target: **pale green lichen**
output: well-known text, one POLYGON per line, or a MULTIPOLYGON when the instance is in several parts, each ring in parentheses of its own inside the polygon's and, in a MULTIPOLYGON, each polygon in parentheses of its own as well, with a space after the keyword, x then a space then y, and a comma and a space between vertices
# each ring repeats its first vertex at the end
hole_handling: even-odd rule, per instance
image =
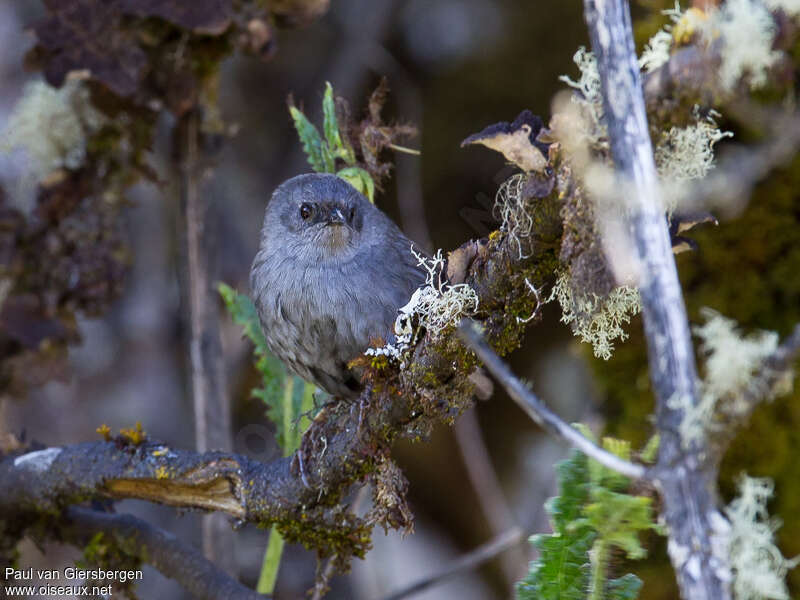
POLYGON ((86 156, 87 136, 98 129, 106 119, 89 103, 89 91, 80 80, 68 79, 59 90, 42 81, 33 81, 27 84, 22 96, 13 109, 3 133, 2 150, 9 151, 21 147, 30 159, 30 172, 38 180, 58 168, 75 169, 82 164, 86 156))
POLYGON ((785 385, 779 389, 772 385, 774 374, 766 370, 764 361, 776 351, 778 344, 778 336, 775 332, 761 331, 745 336, 740 333, 735 322, 708 308, 704 308, 701 312, 706 321, 704 325, 695 327, 693 332, 700 340, 699 351, 705 358, 704 370, 706 375, 699 385, 699 400, 695 405, 687 398, 677 397, 667 401, 670 408, 683 411, 684 415, 679 430, 684 446, 688 447, 719 427, 723 427, 726 420, 739 418, 747 414, 759 400, 772 398, 786 391, 785 385))
POLYGON ((623 328, 641 309, 639 291, 629 286, 619 286, 603 297, 593 293, 578 298, 574 297, 567 273, 561 273, 558 278, 547 301, 557 300, 562 310, 562 322, 570 325, 574 334, 593 346, 594 356, 608 360, 611 356, 614 348, 613 341, 617 339, 624 341, 628 337, 623 328))
POLYGON ((714 166, 714 145, 723 139, 734 135, 730 132, 720 130, 715 120, 721 115, 711 109, 705 117, 700 115, 699 108, 695 106, 693 113, 697 121, 693 124, 682 128, 674 127, 663 134, 655 149, 654 156, 662 184, 663 202, 668 213, 672 213, 684 195, 686 182, 704 178, 714 166))
POLYGON ((798 559, 786 560, 774 542, 774 533, 780 526, 780 520, 770 517, 767 511, 767 503, 773 494, 773 482, 766 478, 754 478, 743 475, 738 482, 739 496, 732 501, 724 511, 730 523, 730 530, 727 537, 729 556, 733 573, 733 587, 734 597, 738 600, 788 600, 789 596, 785 581, 786 573, 798 564, 798 559))
POLYGON ((560 81, 577 90, 581 94, 572 96, 571 100, 579 109, 583 120, 579 133, 593 144, 607 136, 607 129, 604 123, 604 112, 600 78, 596 59, 592 52, 581 46, 573 56, 573 60, 580 70, 580 78, 576 81, 565 75, 559 77, 560 81))
POLYGON ((750 89, 757 89, 766 83, 768 69, 780 58, 781 53, 773 49, 773 44, 776 33, 776 26, 772 16, 766 6, 758 0, 728 0, 715 14, 713 25, 708 30, 710 36, 720 35, 724 42, 719 73, 721 84, 726 90, 732 90, 743 76, 747 76, 750 89))
POLYGON ((655 159, 659 174, 664 180, 676 182, 683 182, 695 179, 701 179, 706 176, 713 166, 714 156, 714 145, 722 139, 733 136, 732 132, 722 131, 718 127, 715 119, 721 115, 717 112, 712 110, 704 117, 699 115, 699 110, 696 106, 694 110, 697 123, 681 128, 673 127, 663 135, 655 151, 655 159))

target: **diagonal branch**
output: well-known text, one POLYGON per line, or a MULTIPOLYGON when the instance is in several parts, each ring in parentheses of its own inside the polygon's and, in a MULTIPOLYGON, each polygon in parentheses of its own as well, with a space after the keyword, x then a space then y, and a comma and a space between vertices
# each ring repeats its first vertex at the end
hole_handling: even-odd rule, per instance
POLYGON ((515 527, 494 537, 486 543, 463 555, 443 569, 408 586, 383 598, 383 600, 399 600, 419 593, 439 583, 448 578, 473 569, 490 560, 496 556, 520 543, 524 538, 524 533, 519 528, 515 527))
POLYGON ((102 533, 132 558, 150 564, 167 577, 175 580, 194 597, 204 600, 216 600, 220 598, 231 600, 269 600, 267 596, 260 595, 238 582, 192 547, 182 543, 173 535, 133 516, 99 512, 81 507, 74 506, 67 509, 64 519, 57 530, 62 538, 78 546, 85 546, 96 533, 102 533))
POLYGON ((577 430, 569 425, 547 407, 523 382, 513 375, 510 369, 485 342, 474 322, 465 321, 460 328, 460 333, 467 344, 506 390, 509 395, 534 421, 551 434, 565 441, 601 464, 609 468, 633 479, 648 479, 650 476, 645 466, 624 460, 600 447, 585 437, 577 430))

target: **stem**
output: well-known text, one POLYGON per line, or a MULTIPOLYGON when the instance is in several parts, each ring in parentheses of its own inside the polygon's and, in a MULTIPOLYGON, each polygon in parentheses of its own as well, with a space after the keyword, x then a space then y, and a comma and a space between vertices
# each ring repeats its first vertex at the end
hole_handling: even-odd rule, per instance
MULTIPOLYGON (((174 133, 175 155, 178 159, 179 187, 184 243, 184 276, 181 280, 183 295, 189 314, 189 352, 194 411, 196 447, 201 452, 212 450, 231 451, 232 445, 229 402, 222 353, 217 304, 218 299, 211 283, 213 279, 213 263, 211 259, 207 196, 201 189, 201 163, 199 108, 188 112, 179 123, 174 133)), ((235 573, 234 537, 226 518, 218 514, 209 514, 202 517, 202 542, 205 555, 231 574, 235 573)))
POLYGON ((287 375, 284 380, 284 387, 282 401, 283 428, 284 436, 283 444, 284 456, 288 456, 294 452, 293 436, 291 436, 294 418, 292 409, 293 403, 295 376, 287 375))
POLYGON ((257 585, 256 590, 259 594, 271 594, 273 593, 281 561, 284 544, 284 539, 274 525, 271 529, 267 548, 263 559, 262 566, 257 585))
POLYGON ((606 576, 605 577, 608 560, 608 548, 605 541, 599 539, 594 542, 591 554, 591 579, 589 600, 603 600, 604 596, 606 576))
POLYGON ((395 144, 389 144, 390 148, 398 152, 409 154, 417 156, 421 155, 421 151, 403 146, 395 144))

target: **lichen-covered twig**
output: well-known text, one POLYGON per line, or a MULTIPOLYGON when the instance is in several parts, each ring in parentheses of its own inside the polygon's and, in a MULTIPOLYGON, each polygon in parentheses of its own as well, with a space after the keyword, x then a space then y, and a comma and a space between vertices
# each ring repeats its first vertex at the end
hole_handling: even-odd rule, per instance
POLYGON ((543 404, 539 399, 523 382, 513 375, 510 369, 485 342, 475 324, 466 320, 460 328, 460 332, 465 341, 487 368, 498 380, 510 396, 534 421, 553 435, 566 441, 601 464, 631 478, 639 480, 649 478, 646 466, 627 461, 598 446, 564 421, 543 404))
POLYGON ((72 506, 65 511, 64 518, 56 527, 61 538, 78 546, 86 546, 96 534, 102 534, 104 539, 132 554, 131 558, 150 564, 165 576, 175 580, 194 597, 203 600, 217 600, 221 598, 232 600, 269 600, 268 596, 260 595, 241 584, 191 546, 185 545, 173 535, 131 515, 105 513, 82 507, 72 506))
POLYGON ((630 213, 630 229, 639 263, 639 286, 648 347, 650 374, 657 400, 656 421, 661 440, 657 467, 660 471, 659 486, 664 505, 663 514, 670 533, 669 552, 683 597, 694 600, 729 599, 730 566, 727 557, 713 543, 715 517, 720 517, 712 491, 716 485, 716 471, 705 462, 703 442, 698 442, 687 448, 683 447, 678 429, 683 415, 669 400, 681 396, 694 405, 698 402, 696 385, 697 375, 687 318, 672 252, 667 224, 664 218, 639 69, 632 34, 629 7, 625 0, 584 0, 584 12, 599 70, 612 156, 622 189, 627 191, 626 205, 630 213))

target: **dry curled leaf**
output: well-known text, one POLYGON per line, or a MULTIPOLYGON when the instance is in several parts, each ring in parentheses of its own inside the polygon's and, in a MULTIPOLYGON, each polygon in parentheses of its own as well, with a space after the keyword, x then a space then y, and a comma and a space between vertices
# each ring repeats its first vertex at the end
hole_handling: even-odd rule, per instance
POLYGON ((462 148, 467 145, 478 144, 483 145, 504 155, 506 159, 520 167, 524 172, 541 172, 547 167, 547 145, 536 138, 543 126, 541 119, 528 110, 523 110, 513 122, 499 122, 485 128, 480 132, 469 136, 461 144, 462 148))

